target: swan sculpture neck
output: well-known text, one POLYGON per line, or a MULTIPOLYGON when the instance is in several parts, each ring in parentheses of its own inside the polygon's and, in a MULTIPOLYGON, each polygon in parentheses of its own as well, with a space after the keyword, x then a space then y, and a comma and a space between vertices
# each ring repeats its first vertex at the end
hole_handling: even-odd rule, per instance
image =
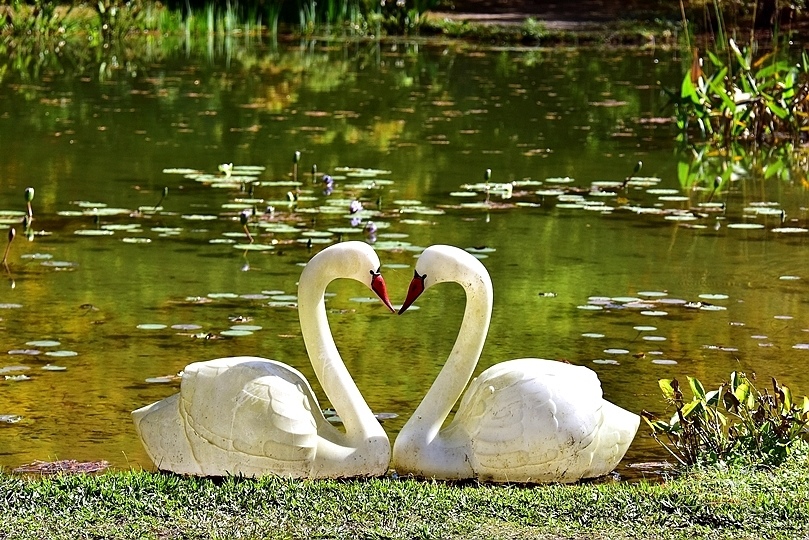
POLYGON ((387 295, 385 284, 378 271, 369 271, 367 264, 368 256, 376 261, 376 270, 380 266, 376 255, 370 246, 362 242, 353 241, 339 244, 321 252, 311 259, 302 272, 298 288, 298 305, 301 330, 307 352, 316 375, 326 395, 343 422, 349 444, 358 444, 371 437, 385 435, 384 431, 364 399, 344 363, 333 339, 328 322, 324 296, 327 286, 336 279, 348 278, 371 284, 372 289, 389 309, 393 310, 387 295))
POLYGON ((401 312, 431 285, 445 281, 457 282, 465 289, 467 300, 460 332, 447 361, 433 385, 394 443, 392 467, 400 474, 447 479, 477 478, 499 482, 567 482, 603 475, 614 469, 625 454, 638 428, 640 417, 603 399, 602 389, 596 373, 585 367, 537 358, 522 358, 498 363, 484 371, 463 391, 474 370, 487 333, 492 306, 492 289, 486 268, 469 253, 447 246, 434 246, 424 251, 416 264, 416 273, 401 312), (463 396, 451 422, 442 429, 442 424, 463 392, 463 396))
POLYGON ((411 284, 411 289, 400 313, 404 311, 422 291, 440 282, 454 282, 460 284, 465 291, 466 303, 459 333, 446 362, 433 384, 401 432, 419 440, 419 447, 431 444, 438 435, 444 421, 461 395, 473 373, 483 348, 490 322, 493 300, 493 289, 489 275, 482 263, 459 248, 443 245, 436 245, 425 249, 416 266, 416 273, 421 283, 419 287, 416 277, 411 284), (420 273, 421 268, 430 269, 420 273))

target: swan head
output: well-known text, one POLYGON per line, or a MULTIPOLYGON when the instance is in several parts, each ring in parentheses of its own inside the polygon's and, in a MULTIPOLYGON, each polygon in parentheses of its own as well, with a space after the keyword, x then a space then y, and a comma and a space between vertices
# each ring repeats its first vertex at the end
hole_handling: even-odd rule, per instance
POLYGON ((476 258, 467 252, 459 248, 446 245, 433 245, 424 250, 416 262, 414 276, 410 283, 406 299, 397 313, 402 314, 422 293, 435 284, 445 282, 455 282, 460 284, 467 290, 481 285, 491 292, 491 284, 488 273, 482 263, 476 258))
POLYGON ((325 249, 313 257, 309 264, 303 269, 305 273, 311 272, 316 274, 336 276, 356 280, 370 288, 391 311, 395 312, 388 296, 387 287, 381 272, 381 264, 378 256, 371 246, 363 242, 357 241, 350 241, 335 244, 325 249))

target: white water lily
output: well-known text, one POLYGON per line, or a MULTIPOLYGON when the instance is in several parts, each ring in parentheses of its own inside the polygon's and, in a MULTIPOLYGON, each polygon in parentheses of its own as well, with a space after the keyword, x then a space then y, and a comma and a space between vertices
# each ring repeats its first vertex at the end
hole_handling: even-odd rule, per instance
POLYGON ((223 163, 225 164, 220 164, 218 167, 219 171, 223 173, 226 177, 230 177, 232 173, 233 167, 233 163, 223 163))

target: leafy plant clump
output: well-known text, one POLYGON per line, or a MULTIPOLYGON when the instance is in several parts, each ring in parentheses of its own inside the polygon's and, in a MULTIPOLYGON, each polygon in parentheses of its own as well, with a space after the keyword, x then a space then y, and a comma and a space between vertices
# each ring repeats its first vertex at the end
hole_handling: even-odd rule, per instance
POLYGON ((677 379, 660 379, 659 385, 667 402, 676 409, 670 420, 662 420, 644 410, 643 417, 652 430, 652 436, 683 466, 719 464, 736 464, 780 465, 794 452, 806 452, 809 446, 809 397, 795 401, 789 388, 772 379, 772 394, 769 390, 759 391, 744 373, 732 372, 729 382, 723 382, 717 390, 707 391, 699 380, 689 376, 688 380, 693 396, 690 401, 686 400, 677 379))
POLYGON ((696 48, 691 65, 683 77, 680 92, 669 92, 675 111, 677 125, 681 133, 680 138, 684 140, 696 131, 704 141, 725 147, 737 142, 751 143, 756 146, 789 143, 797 146, 809 141, 809 56, 804 50, 798 63, 791 62, 787 55, 776 49, 754 58, 753 46, 740 49, 733 39, 729 39, 727 50, 720 52, 705 51, 710 63, 703 70, 703 60, 696 48))

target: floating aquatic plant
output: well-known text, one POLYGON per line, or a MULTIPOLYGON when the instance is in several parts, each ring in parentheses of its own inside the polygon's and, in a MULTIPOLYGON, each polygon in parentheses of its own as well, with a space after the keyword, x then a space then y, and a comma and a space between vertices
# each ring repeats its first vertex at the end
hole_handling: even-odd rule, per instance
POLYGON ((50 364, 47 364, 41 368, 44 371, 55 371, 59 372, 68 370, 67 369, 67 367, 50 364))
POLYGON ((161 205, 168 194, 169 190, 167 186, 163 188, 161 196, 157 203, 154 206, 153 210, 157 211, 161 206, 161 205))
POLYGON ((4 251, 4 255, 2 261, 2 263, 8 270, 7 261, 11 245, 16 235, 16 230, 12 226, 9 230, 7 237, 7 243, 4 251))
POLYGON ((60 341, 43 339, 44 340, 35 340, 27 342, 25 344, 34 347, 55 347, 61 345, 60 341))
POLYGON ((65 350, 57 350, 55 351, 49 351, 45 352, 46 357, 47 356, 63 358, 70 357, 74 357, 78 355, 77 351, 65 350))
POLYGON ((627 176, 623 182, 622 181, 621 188, 624 189, 632 178, 637 176, 641 170, 643 166, 643 162, 639 160, 635 165, 631 174, 627 176))
POLYGON ((27 216, 30 222, 33 218, 33 213, 31 204, 34 198, 34 187, 27 187, 24 192, 24 196, 27 206, 27 216))
POLYGON ((218 166, 218 170, 228 178, 230 177, 233 171, 233 163, 223 163, 218 166))
POLYGON ((245 210, 240 213, 239 216, 240 222, 245 233, 251 245, 254 241, 254 239, 250 232, 248 228, 249 218, 249 211, 245 210))
POLYGON ((292 177, 293 181, 297 183, 298 179, 298 166, 300 159, 301 155, 300 151, 295 151, 293 155, 293 166, 292 177))

